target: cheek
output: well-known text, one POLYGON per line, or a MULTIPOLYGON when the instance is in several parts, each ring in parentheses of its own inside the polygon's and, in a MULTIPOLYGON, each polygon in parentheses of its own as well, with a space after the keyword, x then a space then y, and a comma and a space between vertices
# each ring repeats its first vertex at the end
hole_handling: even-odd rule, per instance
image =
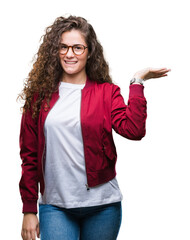
POLYGON ((87 60, 88 60, 87 57, 89 55, 86 54, 81 60, 82 62, 86 64, 87 60))
POLYGON ((86 49, 84 53, 80 56, 79 57, 83 62, 87 62, 88 56, 88 50, 86 49), (87 51, 86 52, 86 50, 87 50, 87 51))
POLYGON ((83 60, 83 64, 85 64, 86 66, 87 58, 84 58, 83 60))
POLYGON ((82 58, 78 58, 78 67, 80 68, 83 67, 81 68, 85 67, 87 60, 87 58, 83 58, 85 57, 82 58))

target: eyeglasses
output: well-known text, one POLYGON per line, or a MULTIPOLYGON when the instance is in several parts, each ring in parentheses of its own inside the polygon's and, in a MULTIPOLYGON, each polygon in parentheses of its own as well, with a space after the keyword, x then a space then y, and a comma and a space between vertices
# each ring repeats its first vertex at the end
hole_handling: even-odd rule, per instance
POLYGON ((65 44, 60 44, 59 51, 61 54, 66 55, 69 50, 69 48, 72 48, 73 53, 76 55, 82 55, 87 47, 81 44, 76 44, 72 46, 69 46, 65 44))

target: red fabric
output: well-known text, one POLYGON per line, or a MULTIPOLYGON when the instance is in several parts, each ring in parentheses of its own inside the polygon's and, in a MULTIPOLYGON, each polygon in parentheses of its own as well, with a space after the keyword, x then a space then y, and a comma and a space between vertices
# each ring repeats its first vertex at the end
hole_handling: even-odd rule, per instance
MULTIPOLYGON (((124 99, 120 93, 120 89, 117 85, 108 83, 97 83, 87 78, 86 85, 82 90, 81 107, 81 125, 84 148, 84 152, 88 184, 89 188, 106 182, 114 178, 116 174, 115 167, 117 158, 117 154, 112 134, 112 128, 119 134, 126 138, 134 140, 140 140, 145 135, 146 107, 146 100, 143 93, 143 86, 141 85, 134 84, 130 86, 130 91, 128 105, 124 104, 124 99)), ((36 120, 32 119, 32 112, 30 111, 23 113, 21 122, 20 137, 20 154, 22 161, 22 176, 19 184, 21 196, 23 203, 23 212, 37 212, 38 188, 38 182, 40 182, 40 191, 43 195, 45 184, 44 186, 43 168, 45 160, 45 148, 44 123, 48 113, 59 98, 59 91, 52 94, 50 109, 44 99, 39 116, 36 120)))

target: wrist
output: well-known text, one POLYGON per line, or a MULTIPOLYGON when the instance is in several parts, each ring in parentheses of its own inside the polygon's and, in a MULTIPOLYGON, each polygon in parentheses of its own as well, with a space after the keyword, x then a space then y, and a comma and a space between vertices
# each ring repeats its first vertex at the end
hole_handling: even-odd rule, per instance
POLYGON ((29 215, 37 215, 37 213, 30 212, 26 212, 22 214, 24 214, 24 216, 29 215))
POLYGON ((130 81, 130 85, 135 84, 143 85, 144 84, 144 80, 140 78, 133 77, 130 81))

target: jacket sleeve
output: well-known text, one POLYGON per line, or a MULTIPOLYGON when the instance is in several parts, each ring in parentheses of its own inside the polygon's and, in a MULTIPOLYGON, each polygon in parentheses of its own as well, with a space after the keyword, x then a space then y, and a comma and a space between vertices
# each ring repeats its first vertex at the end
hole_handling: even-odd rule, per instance
POLYGON ((111 114, 112 126, 115 131, 119 134, 126 138, 133 140, 141 140, 145 135, 146 130, 145 129, 145 124, 147 115, 146 108, 147 103, 146 102, 143 91, 144 90, 144 86, 137 84, 132 84, 134 85, 130 85, 130 90, 129 94, 128 105, 125 104, 122 96, 120 92, 120 89, 117 85, 113 85, 112 100, 111 114))
POLYGON ((20 137, 19 141, 20 145, 20 155, 22 162, 22 175, 19 183, 19 187, 22 200, 23 204, 23 213, 28 212, 38 213, 37 212, 37 208, 38 190, 38 186, 37 163, 37 125, 33 118, 32 120, 32 115, 31 111, 28 110, 28 111, 22 114, 20 133, 20 137))

